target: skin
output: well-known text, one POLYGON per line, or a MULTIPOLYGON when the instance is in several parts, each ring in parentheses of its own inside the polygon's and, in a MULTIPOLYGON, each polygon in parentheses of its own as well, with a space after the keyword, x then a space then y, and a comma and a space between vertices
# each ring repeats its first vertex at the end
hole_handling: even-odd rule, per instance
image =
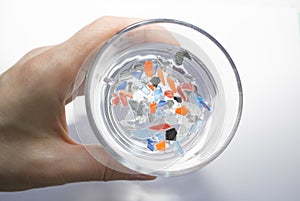
MULTIPOLYGON (((86 150, 84 145, 76 143, 69 137, 65 113, 65 105, 69 102, 75 78, 85 58, 96 48, 118 31, 132 23, 139 21, 139 19, 112 17, 102 17, 85 27, 65 42, 53 46, 37 48, 28 53, 12 67, 0 76, 0 191, 15 191, 41 187, 66 184, 71 182, 88 181, 135 180, 150 180, 156 177, 140 174, 129 174, 113 170, 97 162, 86 150)), ((91 145, 90 149, 95 149, 102 153, 100 146, 91 145)))

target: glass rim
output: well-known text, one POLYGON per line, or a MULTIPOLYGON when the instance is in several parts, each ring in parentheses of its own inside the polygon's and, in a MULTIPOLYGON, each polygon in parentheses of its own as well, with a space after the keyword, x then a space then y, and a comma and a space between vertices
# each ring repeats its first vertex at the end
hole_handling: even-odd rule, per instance
MULTIPOLYGON (((192 29, 207 37, 209 39, 220 49, 225 56, 232 68, 236 81, 238 92, 238 103, 237 112, 233 126, 231 129, 229 134, 226 139, 217 151, 213 154, 208 157, 204 162, 192 167, 187 168, 182 171, 185 172, 190 172, 194 170, 205 166, 211 162, 219 156, 228 146, 234 137, 240 123, 242 115, 243 105, 243 92, 241 80, 236 66, 231 57, 225 48, 211 35, 202 29, 194 25, 180 20, 163 18, 159 18, 155 19, 148 19, 137 22, 130 25, 124 28, 116 33, 102 45, 97 53, 96 52, 95 58, 91 65, 90 65, 86 75, 85 96, 85 100, 87 112, 88 119, 94 132, 96 137, 99 141, 102 147, 110 153, 118 162, 133 170, 140 166, 130 163, 126 162, 123 157, 112 148, 108 144, 101 136, 101 134, 97 128, 97 126, 93 116, 91 105, 90 95, 91 91, 90 88, 92 80, 92 76, 96 67, 100 57, 106 50, 112 42, 113 42, 123 34, 140 27, 152 24, 164 23, 169 24, 181 25, 192 29)), ((162 174, 161 170, 157 171, 151 171, 159 174, 157 175, 177 175, 175 172, 170 172, 162 174)))

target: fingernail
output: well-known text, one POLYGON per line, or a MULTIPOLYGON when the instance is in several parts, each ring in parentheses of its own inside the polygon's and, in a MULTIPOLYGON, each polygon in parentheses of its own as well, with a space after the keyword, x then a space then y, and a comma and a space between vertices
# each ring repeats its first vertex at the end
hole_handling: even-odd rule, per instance
POLYGON ((153 180, 157 178, 156 176, 141 174, 132 174, 130 179, 135 180, 153 180))

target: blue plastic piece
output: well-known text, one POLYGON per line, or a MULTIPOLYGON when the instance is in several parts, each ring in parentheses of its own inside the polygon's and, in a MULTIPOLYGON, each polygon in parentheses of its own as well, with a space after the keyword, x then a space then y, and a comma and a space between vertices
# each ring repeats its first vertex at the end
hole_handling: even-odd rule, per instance
POLYGON ((155 148, 153 144, 157 142, 156 141, 149 139, 147 139, 147 148, 152 151, 154 151, 155 148))
POLYGON ((131 75, 138 79, 139 80, 140 80, 142 76, 142 72, 136 71, 134 72, 132 72, 131 75))
POLYGON ((183 155, 184 151, 182 147, 178 141, 176 141, 175 140, 174 145, 176 148, 176 149, 175 153, 178 154, 183 155))
POLYGON ((157 70, 159 66, 160 65, 156 64, 154 66, 153 74, 156 75, 157 70))
POLYGON ((160 117, 165 115, 165 113, 161 108, 157 108, 156 112, 156 116, 160 117))
POLYGON ((165 140, 165 133, 163 132, 157 132, 159 133, 155 133, 155 137, 159 140, 157 141, 161 141, 165 140))
POLYGON ((196 103, 199 107, 201 110, 203 106, 209 111, 211 111, 211 108, 204 102, 203 98, 202 98, 198 96, 194 95, 194 99, 196 103))
POLYGON ((154 100, 155 102, 159 100, 163 94, 162 88, 159 86, 154 90, 153 95, 154 93, 154 100))
POLYGON ((202 99, 201 104, 209 111, 211 111, 211 109, 202 99))
POLYGON ((127 81, 125 81, 123 82, 117 86, 116 90, 118 91, 119 90, 124 90, 125 89, 127 85, 127 81))
POLYGON ((154 151, 154 149, 155 149, 153 144, 149 144, 148 142, 147 147, 148 149, 152 151, 154 151))
POLYGON ((150 89, 149 89, 145 86, 141 86, 140 89, 144 94, 149 95, 150 93, 150 89))
POLYGON ((146 139, 152 136, 150 131, 148 128, 146 129, 135 130, 131 132, 132 136, 137 138, 140 139, 146 139))
POLYGON ((163 106, 167 104, 167 101, 163 100, 160 100, 157 105, 157 107, 159 107, 163 106))

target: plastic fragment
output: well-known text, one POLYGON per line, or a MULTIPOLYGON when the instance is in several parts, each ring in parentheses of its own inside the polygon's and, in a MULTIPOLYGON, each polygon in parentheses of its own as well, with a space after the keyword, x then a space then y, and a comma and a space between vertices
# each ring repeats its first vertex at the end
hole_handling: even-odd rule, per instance
POLYGON ((173 93, 176 93, 177 91, 175 83, 173 80, 173 78, 172 80, 169 76, 167 79, 167 81, 173 93))
POLYGON ((165 82, 163 70, 160 68, 157 69, 157 74, 161 81, 164 86, 165 84, 165 82))
POLYGON ((166 140, 164 140, 156 144, 155 145, 156 149, 162 151, 164 151, 166 148, 166 140))
POLYGON ((147 143, 152 144, 157 142, 154 140, 152 140, 148 138, 147 140, 146 138, 147 142, 147 143))
POLYGON ((211 111, 211 108, 204 102, 203 98, 202 98, 198 96, 194 95, 194 99, 197 105, 198 105, 201 109, 203 105, 208 111, 211 111))
POLYGON ((152 123, 155 119, 155 114, 153 114, 149 113, 148 116, 149 123, 152 123))
POLYGON ((162 131, 167 129, 171 127, 169 124, 165 123, 161 124, 160 124, 152 126, 149 128, 152 130, 162 131))
POLYGON ((161 82, 159 78, 160 77, 153 77, 150 81, 153 85, 153 86, 157 87, 160 82, 161 82))
POLYGON ((125 117, 125 120, 128 122, 135 122, 135 115, 133 111, 131 110, 130 110, 125 117))
POLYGON ((120 90, 124 90, 125 89, 127 85, 127 81, 123 81, 122 83, 118 85, 116 89, 117 91, 120 90))
POLYGON ((156 116, 161 117, 165 115, 165 112, 162 110, 164 109, 158 108, 156 110, 156 116))
POLYGON ((139 103, 137 101, 130 99, 128 102, 132 110, 136 111, 138 107, 139 103))
POLYGON ((128 103, 127 98, 123 93, 119 93, 119 95, 121 102, 124 107, 128 106, 128 103))
POLYGON ((187 99, 180 85, 179 87, 178 85, 177 90, 178 92, 184 102, 188 101, 187 100, 187 99))
POLYGON ((146 85, 153 91, 155 90, 155 87, 151 84, 146 85))
POLYGON ((190 127, 189 132, 190 133, 195 133, 200 126, 201 126, 203 121, 201 120, 199 120, 196 122, 190 127))
POLYGON ((167 104, 170 109, 174 104, 174 101, 172 100, 167 100, 167 104))
POLYGON ((184 151, 182 147, 178 141, 174 142, 174 143, 173 147, 174 145, 176 149, 175 152, 174 150, 175 154, 183 155, 184 151))
POLYGON ((175 128, 170 128, 172 129, 166 130, 166 140, 175 141, 176 139, 177 132, 175 128))
POLYGON ((144 64, 144 70, 145 74, 149 77, 153 77, 153 75, 154 67, 152 62, 148 60, 146 60, 144 64))
POLYGON ((161 97, 163 93, 162 89, 159 85, 154 91, 153 93, 154 95, 154 101, 158 101, 161 97))
POLYGON ((155 114, 156 112, 156 108, 157 104, 158 103, 154 102, 150 104, 150 112, 151 114, 155 114))
POLYGON ((120 101, 119 95, 118 97, 116 94, 112 94, 111 103, 115 106, 117 106, 120 101))
POLYGON ((169 98, 173 98, 174 97, 174 93, 170 90, 166 90, 164 93, 164 95, 168 97, 169 98))
POLYGON ((160 100, 157 105, 157 107, 159 107, 163 106, 167 104, 167 101, 163 100, 160 100))
POLYGON ((133 98, 133 94, 129 92, 125 91, 120 91, 119 94, 123 94, 128 97, 131 98, 133 98))
POLYGON ((151 137, 152 135, 150 131, 148 130, 150 129, 139 129, 141 130, 137 130, 131 131, 131 135, 136 138, 141 139, 146 139, 151 137))
POLYGON ((187 117, 187 118, 189 121, 190 122, 194 122, 198 120, 198 119, 196 115, 191 115, 190 113, 187 117))
POLYGON ((150 93, 150 89, 149 89, 145 86, 143 85, 140 89, 144 94, 149 95, 150 93))
POLYGON ((189 58, 187 59, 191 59, 191 58, 187 51, 185 50, 180 50, 182 51, 178 51, 175 55, 174 59, 176 64, 178 65, 182 65, 183 63, 184 57, 189 58))
POLYGON ((190 112, 187 107, 183 106, 179 107, 175 109, 175 113, 181 115, 185 116, 186 115, 190 112))
POLYGON ((174 101, 175 99, 178 103, 182 103, 182 98, 177 96, 174 96, 174 101))
POLYGON ((140 80, 142 76, 142 72, 138 71, 134 71, 136 72, 132 72, 131 75, 139 80, 140 80))
POLYGON ((153 144, 157 142, 155 141, 150 139, 146 139, 147 141, 147 148, 152 151, 156 150, 155 149, 155 148, 153 144))
POLYGON ((144 108, 143 104, 140 103, 138 106, 136 112, 138 117, 139 116, 143 116, 143 108, 144 108))
POLYGON ((182 124, 178 130, 178 133, 182 135, 186 135, 188 132, 188 130, 185 124, 182 124))
POLYGON ((165 134, 162 132, 157 132, 159 133, 155 133, 155 136, 158 140, 159 141, 165 140, 165 134))
POLYGON ((160 66, 156 63, 154 66, 153 74, 156 75, 158 67, 160 66))
POLYGON ((170 115, 166 117, 165 120, 166 122, 172 125, 176 124, 178 121, 178 119, 176 115, 170 115))
POLYGON ((147 143, 147 148, 152 151, 154 151, 155 148, 153 144, 149 143, 147 143))
POLYGON ((183 82, 181 86, 182 89, 185 90, 190 91, 194 91, 195 89, 194 85, 190 83, 186 82, 183 82))

